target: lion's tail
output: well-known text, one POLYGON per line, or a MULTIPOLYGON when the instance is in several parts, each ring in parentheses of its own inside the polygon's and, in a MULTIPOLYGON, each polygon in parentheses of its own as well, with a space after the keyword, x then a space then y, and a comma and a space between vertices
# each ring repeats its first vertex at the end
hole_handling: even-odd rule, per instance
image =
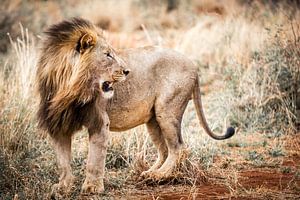
POLYGON ((208 135, 213 138, 217 140, 222 140, 227 139, 233 136, 235 132, 235 129, 232 127, 228 127, 226 132, 225 135, 217 135, 212 132, 208 125, 205 117, 203 112, 202 105, 200 90, 200 86, 199 79, 198 76, 196 82, 193 92, 193 99, 197 114, 201 124, 208 135))

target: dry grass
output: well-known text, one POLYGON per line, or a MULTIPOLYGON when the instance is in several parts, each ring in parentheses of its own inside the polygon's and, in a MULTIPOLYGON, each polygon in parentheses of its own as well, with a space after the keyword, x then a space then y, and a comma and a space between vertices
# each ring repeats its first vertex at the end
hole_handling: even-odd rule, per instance
POLYGON ((244 16, 232 17, 226 17, 225 19, 215 16, 204 16, 199 19, 199 23, 184 35, 182 41, 179 42, 177 49, 185 53, 193 59, 201 61, 201 64, 208 66, 216 66, 217 68, 226 66, 233 59, 239 63, 246 65, 250 62, 251 53, 258 49, 262 49, 263 46, 267 37, 266 30, 256 22, 247 22, 244 16))
MULTIPOLYGON (((299 163, 300 141, 296 133, 297 107, 296 100, 299 96, 300 75, 299 26, 300 12, 281 3, 277 9, 255 1, 250 5, 239 4, 235 1, 192 1, 188 3, 181 2, 178 9, 166 14, 166 4, 162 1, 132 1, 91 1, 80 3, 68 0, 69 6, 63 6, 57 2, 40 2, 23 4, 18 1, 9 3, 12 10, 27 12, 34 8, 43 7, 42 12, 35 11, 31 17, 20 16, 26 23, 34 16, 32 28, 29 32, 15 21, 13 25, 18 27, 20 36, 7 38, 6 45, 11 47, 9 53, 0 57, 0 199, 48 199, 51 185, 58 180, 54 154, 46 136, 37 129, 35 119, 35 110, 34 77, 37 54, 38 38, 34 34, 40 34, 40 27, 44 27, 53 21, 72 16, 80 16, 90 19, 106 30, 108 38, 116 48, 135 47, 148 44, 153 44, 177 49, 195 61, 199 65, 204 91, 204 109, 211 128, 217 132, 222 132, 223 127, 231 124, 240 129, 237 135, 230 140, 218 142, 212 140, 203 132, 196 117, 193 105, 189 105, 185 113, 182 128, 186 148, 183 152, 183 160, 178 166, 171 178, 160 182, 152 182, 139 179, 139 174, 150 166, 156 157, 156 152, 143 125, 124 133, 112 133, 107 157, 106 192, 101 198, 142 197, 158 198, 159 196, 167 198, 172 189, 183 191, 185 199, 204 196, 221 198, 227 197, 269 199, 291 199, 299 197, 299 163), (282 177, 281 188, 262 183, 269 178, 264 172, 278 173, 282 177), (247 172, 250 168, 261 175, 255 179, 262 181, 253 183, 251 178, 247 172), (44 11, 51 12, 49 22, 45 20, 44 11)), ((84 198, 78 196, 84 173, 84 165, 87 152, 87 133, 83 130, 74 137, 72 165, 76 176, 76 189, 65 198, 69 199, 84 198)), ((180 192, 173 195, 181 196, 180 192)), ((273 183, 279 180, 271 179, 273 183)))

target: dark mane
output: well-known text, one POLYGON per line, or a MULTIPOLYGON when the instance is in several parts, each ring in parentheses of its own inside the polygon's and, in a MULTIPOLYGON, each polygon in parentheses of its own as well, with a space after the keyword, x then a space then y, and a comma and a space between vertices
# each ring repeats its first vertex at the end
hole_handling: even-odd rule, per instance
POLYGON ((91 72, 92 68, 88 67, 89 65, 76 66, 82 69, 79 74, 74 74, 78 76, 72 88, 68 88, 68 83, 73 75, 74 67, 69 59, 77 59, 76 53, 76 49, 79 41, 82 36, 87 33, 97 35, 95 27, 91 22, 80 18, 72 18, 71 20, 65 21, 52 25, 44 32, 46 37, 44 39, 42 43, 41 53, 37 65, 37 72, 36 79, 38 88, 37 88, 40 95, 40 103, 37 115, 40 127, 48 131, 52 135, 59 133, 67 134, 80 129, 87 119, 90 118, 89 114, 95 109, 94 107, 97 96, 97 91, 94 91, 93 78, 94 74, 91 72), (81 100, 83 99, 88 99, 88 101, 81 100))
POLYGON ((52 40, 53 43, 62 42, 70 40, 70 36, 74 35, 74 32, 82 30, 91 29, 93 28, 93 24, 90 22, 84 19, 80 18, 73 18, 70 20, 66 20, 59 23, 51 26, 44 32, 48 38, 48 39, 52 40))

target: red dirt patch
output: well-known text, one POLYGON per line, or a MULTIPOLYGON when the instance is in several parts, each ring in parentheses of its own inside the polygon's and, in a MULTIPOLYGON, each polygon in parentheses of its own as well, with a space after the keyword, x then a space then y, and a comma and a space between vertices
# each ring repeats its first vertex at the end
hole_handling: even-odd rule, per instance
POLYGON ((300 180, 294 173, 290 173, 284 174, 279 172, 273 171, 244 171, 246 172, 241 172, 240 175, 241 177, 239 181, 244 188, 247 189, 262 187, 274 190, 281 190, 289 187, 290 185, 293 181, 300 185, 300 180))
MULTIPOLYGON (((281 165, 276 168, 272 167, 254 168, 240 170, 237 174, 236 184, 232 182, 233 180, 221 179, 223 180, 210 179, 194 186, 182 185, 175 185, 169 184, 157 186, 147 186, 140 188, 128 188, 122 191, 125 196, 120 195, 114 196, 117 199, 129 199, 133 200, 138 199, 148 200, 152 199, 163 200, 177 200, 200 199, 233 199, 238 200, 263 199, 300 199, 300 155, 298 150, 299 144, 300 146, 299 139, 293 139, 291 143, 289 139, 289 148, 286 149, 286 156, 283 157, 281 165)), ((228 171, 229 174, 233 172, 228 171)))
POLYGON ((198 199, 214 199, 218 198, 218 199, 226 197, 229 197, 230 192, 229 191, 225 186, 220 185, 206 184, 208 185, 203 185, 195 187, 196 188, 184 186, 172 186, 168 185, 157 188, 151 188, 154 190, 143 190, 135 191, 128 195, 126 195, 126 199, 139 199, 146 200, 150 199, 169 200, 175 200, 198 199))
POLYGON ((295 167, 300 167, 300 156, 298 155, 292 155, 288 157, 284 160, 282 165, 284 166, 295 167))
MULTIPOLYGON (((169 200, 203 199, 262 199, 263 197, 254 197, 249 194, 249 196, 235 196, 230 193, 229 187, 218 184, 206 183, 203 185, 198 185, 194 187, 182 186, 183 185, 173 186, 167 185, 156 187, 146 190, 131 190, 130 194, 126 194, 126 199, 141 199, 146 200, 150 199, 169 200)), ((265 190, 277 192, 279 191, 285 193, 291 194, 297 196, 300 192, 300 178, 294 173, 284 173, 278 172, 273 169, 272 170, 264 169, 264 171, 260 170, 253 170, 243 171, 239 173, 239 181, 240 188, 252 191, 256 189, 260 189, 264 188, 265 190)), ((122 199, 123 197, 119 197, 122 199)))

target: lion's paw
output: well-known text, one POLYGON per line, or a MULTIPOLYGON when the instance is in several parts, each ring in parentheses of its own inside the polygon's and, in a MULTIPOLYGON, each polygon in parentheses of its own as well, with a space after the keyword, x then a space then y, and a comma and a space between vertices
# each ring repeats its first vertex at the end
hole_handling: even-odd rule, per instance
POLYGON ((57 199, 58 197, 58 199, 63 196, 69 193, 70 192, 72 187, 72 183, 71 183, 67 185, 60 182, 61 183, 54 184, 51 189, 51 196, 53 199, 57 199))
POLYGON ((143 171, 140 175, 140 177, 146 178, 149 177, 152 171, 143 171))
POLYGON ((152 179, 153 180, 158 181, 165 178, 166 177, 165 174, 161 173, 157 171, 145 171, 141 173, 141 177, 148 179, 152 179))
POLYGON ((59 183, 54 184, 52 187, 52 193, 65 193, 70 191, 73 185, 74 179, 74 177, 72 176, 68 176, 68 177, 64 179, 59 181, 59 183))
POLYGON ((84 184, 83 184, 81 189, 81 193, 86 194, 98 194, 104 192, 104 187, 103 182, 92 183, 87 181, 85 181, 84 184))

